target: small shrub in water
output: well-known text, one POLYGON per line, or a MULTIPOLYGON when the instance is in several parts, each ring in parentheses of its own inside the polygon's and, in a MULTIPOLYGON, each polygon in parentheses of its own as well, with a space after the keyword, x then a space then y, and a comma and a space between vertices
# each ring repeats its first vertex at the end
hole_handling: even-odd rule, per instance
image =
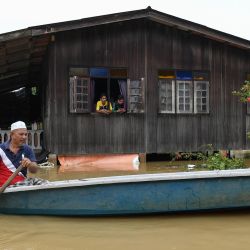
POLYGON ((207 165, 210 170, 216 170, 214 169, 220 170, 235 169, 244 168, 245 166, 244 160, 242 159, 230 159, 217 153, 217 154, 212 155, 208 157, 207 161, 207 165))

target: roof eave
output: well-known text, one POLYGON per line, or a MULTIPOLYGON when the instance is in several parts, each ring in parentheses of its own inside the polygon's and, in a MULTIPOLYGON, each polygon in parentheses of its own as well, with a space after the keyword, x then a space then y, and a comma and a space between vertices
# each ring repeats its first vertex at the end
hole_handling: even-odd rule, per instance
POLYGON ((0 35, 0 42, 15 39, 22 37, 35 36, 40 36, 46 34, 56 33, 66 31, 102 25, 139 19, 148 19, 168 26, 175 27, 179 29, 197 34, 210 39, 224 43, 227 43, 240 48, 250 50, 250 41, 245 39, 222 32, 205 26, 170 15, 155 10, 148 7, 149 8, 138 10, 118 13, 94 17, 87 18, 76 20, 57 23, 48 24, 37 26, 30 27, 26 29, 16 31, 0 35))

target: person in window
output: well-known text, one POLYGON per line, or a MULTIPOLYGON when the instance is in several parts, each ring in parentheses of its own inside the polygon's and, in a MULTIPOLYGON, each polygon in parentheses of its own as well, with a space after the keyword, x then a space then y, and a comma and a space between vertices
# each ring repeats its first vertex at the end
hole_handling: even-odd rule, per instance
POLYGON ((100 97, 100 100, 97 102, 96 107, 96 111, 97 113, 101 113, 107 115, 111 114, 112 112, 112 107, 111 103, 107 100, 107 98, 106 94, 102 94, 100 97))
POLYGON ((124 98, 122 95, 119 95, 117 101, 114 103, 113 112, 122 113, 126 112, 124 98))

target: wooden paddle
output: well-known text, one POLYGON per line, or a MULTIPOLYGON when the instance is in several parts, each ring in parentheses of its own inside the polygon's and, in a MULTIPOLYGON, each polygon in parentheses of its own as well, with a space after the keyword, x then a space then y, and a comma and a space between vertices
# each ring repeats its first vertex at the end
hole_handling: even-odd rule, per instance
POLYGON ((15 171, 7 180, 0 189, 0 195, 2 194, 7 187, 11 182, 18 174, 22 169, 23 167, 21 164, 15 171))

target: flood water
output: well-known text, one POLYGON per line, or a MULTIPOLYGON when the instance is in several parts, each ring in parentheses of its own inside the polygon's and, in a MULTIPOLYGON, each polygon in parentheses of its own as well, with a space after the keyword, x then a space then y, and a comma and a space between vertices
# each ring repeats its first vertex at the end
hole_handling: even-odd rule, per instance
MULTIPOLYGON (((38 250, 77 249, 90 250, 94 249, 107 250, 135 250, 147 250, 151 249, 160 250, 208 250, 212 249, 221 250, 227 249, 238 250, 250 249, 250 211, 220 211, 222 212, 199 213, 154 215, 141 216, 97 217, 65 217, 43 216, 28 216, 0 215, 0 250, 38 250)), ((94 176, 103 176, 121 174, 131 174, 159 172, 170 172, 174 171, 185 170, 185 167, 179 167, 162 162, 140 165, 140 172, 107 172, 89 173, 69 172, 59 173, 57 168, 49 169, 41 169, 38 175, 42 178, 53 180, 84 178, 94 176)))

